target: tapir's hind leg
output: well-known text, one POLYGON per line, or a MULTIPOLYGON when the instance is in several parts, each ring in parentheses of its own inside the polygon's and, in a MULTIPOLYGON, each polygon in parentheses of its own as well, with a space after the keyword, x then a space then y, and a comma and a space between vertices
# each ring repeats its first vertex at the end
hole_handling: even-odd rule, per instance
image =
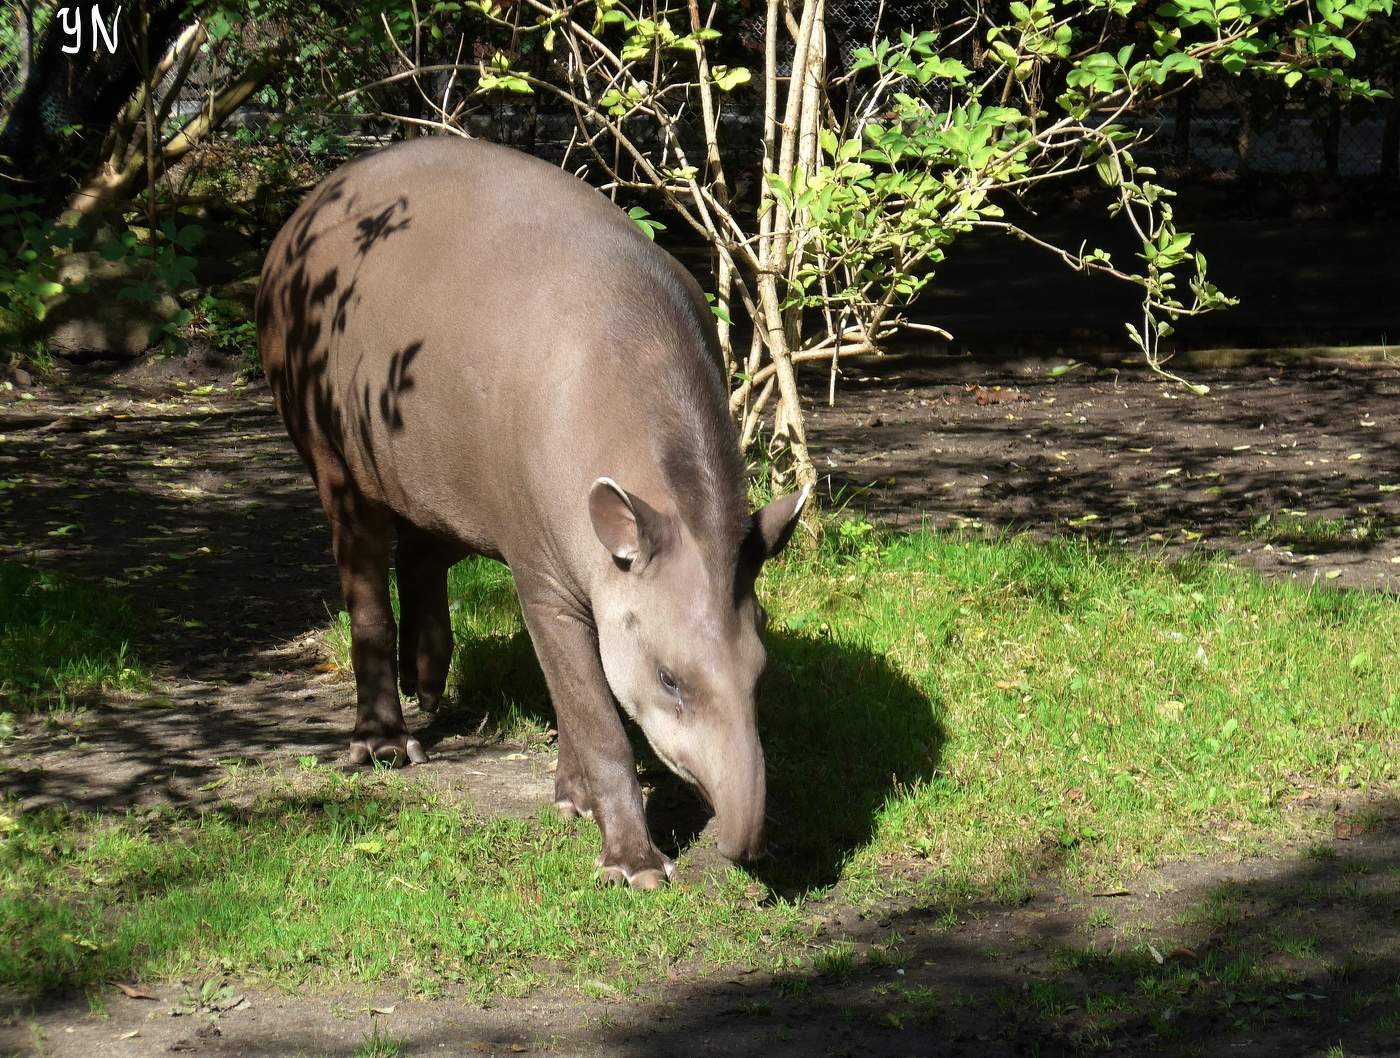
POLYGON ((452 655, 453 643, 447 588, 448 571, 465 553, 447 545, 400 519, 397 524, 398 532, 396 561, 400 606, 399 657, 400 684, 404 695, 417 695, 422 710, 433 713, 439 707, 445 688, 452 655))
POLYGON ((396 679, 395 624, 391 607, 388 579, 392 514, 366 499, 354 485, 342 460, 333 452, 325 449, 313 452, 312 464, 319 492, 330 523, 333 549, 351 622, 353 664, 357 697, 357 716, 350 747, 351 764, 360 764, 375 760, 396 764, 423 763, 427 758, 418 741, 408 734, 401 709, 396 679))

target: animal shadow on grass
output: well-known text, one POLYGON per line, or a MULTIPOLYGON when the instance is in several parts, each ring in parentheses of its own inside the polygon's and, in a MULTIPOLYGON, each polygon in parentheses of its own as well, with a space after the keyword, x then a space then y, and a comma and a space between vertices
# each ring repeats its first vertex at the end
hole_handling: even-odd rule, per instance
MULTIPOLYGON (((939 706, 882 655, 828 639, 771 630, 765 639, 770 663, 759 689, 758 722, 767 764, 767 855, 748 867, 777 895, 789 897, 836 882, 847 858, 871 839, 881 807, 896 790, 933 777, 946 739, 939 706)), ((487 730, 527 742, 555 725, 545 682, 528 635, 517 625, 515 630, 459 639, 454 666, 455 704, 446 706, 418 736, 428 749, 451 734, 487 730)), ((695 845, 712 814, 698 793, 658 761, 635 724, 627 724, 648 793, 647 816, 652 835, 664 852, 674 857, 695 845)), ((513 594, 491 590, 476 605, 493 609, 515 607, 513 594)))
MULTIPOLYGON (((758 723, 766 760, 767 807, 765 856, 746 866, 777 896, 792 897, 835 883, 848 856, 871 840, 881 807, 896 789, 932 777, 946 738, 933 701, 883 656, 844 644, 782 632, 770 632, 765 639, 770 663, 758 690, 758 723)), ((653 787, 647 803, 649 826, 661 849, 673 857, 696 843, 712 814, 697 792, 647 752, 640 753, 645 781, 653 787)))

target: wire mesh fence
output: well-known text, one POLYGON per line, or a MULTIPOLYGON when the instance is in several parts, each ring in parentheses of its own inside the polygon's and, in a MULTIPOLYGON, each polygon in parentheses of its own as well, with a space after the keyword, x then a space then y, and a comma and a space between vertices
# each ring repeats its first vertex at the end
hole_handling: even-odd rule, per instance
MULTIPOLYGON (((1147 139, 1139 154, 1156 165, 1170 164, 1177 179, 1222 175, 1369 177, 1393 169, 1398 116, 1395 102, 1347 108, 1317 98, 1308 103, 1273 98, 1257 86, 1228 82, 1212 83, 1179 95, 1173 104, 1135 118, 1147 139)), ((298 110, 290 121, 285 99, 272 103, 254 98, 163 178, 167 185, 177 184, 205 166, 224 165, 234 177, 251 165, 281 167, 297 184, 313 181, 351 153, 388 141, 401 131, 388 122, 367 122, 329 107, 298 110)), ((950 0, 829 0, 826 32, 830 77, 836 78, 848 71, 859 49, 908 28, 937 28, 950 13, 950 0)), ((509 100, 478 105, 465 125, 470 133, 508 142, 556 160, 562 159, 572 130, 573 114, 559 107, 509 100)), ((208 49, 185 79, 168 111, 171 128, 198 115, 228 71, 219 68, 218 49, 208 49)), ((16 34, 0 31, 0 123, 22 88, 24 68, 16 34)), ((764 16, 760 5, 738 19, 739 46, 761 64, 764 16)), ((747 107, 737 96, 728 106, 729 120, 738 132, 748 119, 758 118, 758 104, 747 107)), ((159 98, 173 87, 173 69, 156 94, 159 98)))

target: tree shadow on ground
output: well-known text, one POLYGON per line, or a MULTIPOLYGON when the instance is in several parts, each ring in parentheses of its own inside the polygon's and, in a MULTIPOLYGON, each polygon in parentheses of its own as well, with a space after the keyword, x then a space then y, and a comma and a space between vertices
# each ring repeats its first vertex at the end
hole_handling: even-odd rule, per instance
POLYGON ((856 925, 849 954, 778 975, 753 974, 696 987, 678 984, 641 1016, 622 1019, 606 1041, 606 1052, 618 1055, 909 1056, 1114 1055, 1393 1056, 1400 1033, 1400 803, 1372 803, 1358 817, 1365 832, 1275 859, 1226 864, 1209 859, 1166 867, 1106 896, 1067 892, 1046 879, 1023 907, 985 904, 958 909, 954 926, 947 908, 917 907, 856 925))

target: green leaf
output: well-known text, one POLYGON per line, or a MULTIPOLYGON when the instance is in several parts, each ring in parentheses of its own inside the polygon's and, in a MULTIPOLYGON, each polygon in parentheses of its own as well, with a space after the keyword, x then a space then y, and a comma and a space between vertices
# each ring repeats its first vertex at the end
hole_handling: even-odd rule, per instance
POLYGON ((203 20, 206 33, 211 41, 218 42, 225 38, 232 31, 232 26, 227 14, 221 10, 216 10, 203 20))
POLYGON ((706 293, 705 297, 710 306, 712 312, 714 316, 723 322, 732 326, 732 319, 726 309, 718 303, 717 296, 711 293, 706 293))
POLYGON ((649 212, 641 206, 633 206, 627 211, 629 216, 648 239, 654 240, 656 230, 666 230, 666 225, 660 222, 650 218, 649 212))
POLYGON ((721 91, 728 92, 742 84, 748 83, 751 79, 751 73, 747 67, 730 67, 718 65, 711 69, 712 80, 721 91))

